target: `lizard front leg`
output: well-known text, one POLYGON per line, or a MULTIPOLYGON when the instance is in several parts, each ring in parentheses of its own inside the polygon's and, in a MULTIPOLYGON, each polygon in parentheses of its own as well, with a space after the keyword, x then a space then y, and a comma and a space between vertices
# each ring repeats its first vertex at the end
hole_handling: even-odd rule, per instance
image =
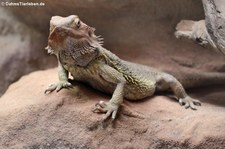
POLYGON ((102 120, 104 120, 111 116, 112 120, 114 120, 118 111, 119 106, 121 105, 123 101, 124 91, 125 79, 123 76, 123 75, 113 68, 107 65, 101 67, 101 74, 100 74, 102 78, 106 81, 110 83, 117 84, 112 96, 112 97, 109 102, 100 101, 95 105, 96 107, 93 112, 101 112, 106 113, 102 120))
POLYGON ((59 91, 63 88, 73 87, 72 86, 72 84, 68 82, 68 71, 66 70, 65 69, 59 61, 58 64, 58 74, 59 82, 57 83, 50 84, 49 86, 45 91, 45 93, 54 91, 55 90, 58 92, 59 91))
POLYGON ((189 108, 190 107, 191 109, 196 110, 196 109, 195 105, 200 106, 201 104, 199 100, 194 99, 187 95, 187 92, 186 94, 185 90, 182 85, 176 78, 171 75, 167 74, 160 74, 159 76, 158 74, 156 81, 157 79, 157 88, 158 90, 162 90, 171 89, 179 101, 180 104, 185 106, 185 108, 189 108))

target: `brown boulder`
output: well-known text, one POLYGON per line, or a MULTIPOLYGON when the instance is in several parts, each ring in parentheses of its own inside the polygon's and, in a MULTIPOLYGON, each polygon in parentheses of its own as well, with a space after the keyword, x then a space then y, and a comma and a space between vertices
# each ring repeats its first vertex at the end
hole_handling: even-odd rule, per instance
POLYGON ((134 102, 126 101, 122 107, 119 115, 113 124, 107 123, 102 124, 100 121, 103 115, 90 112, 94 108, 94 104, 100 100, 108 100, 111 95, 106 95, 81 84, 76 84, 74 88, 70 90, 64 89, 58 93, 54 92, 47 95, 43 93, 47 84, 57 81, 57 69, 42 71, 38 71, 23 77, 17 82, 11 85, 7 91, 0 100, 0 148, 42 148, 46 149, 51 148, 122 148, 189 148, 225 148, 225 111, 224 92, 218 89, 211 94, 207 88, 192 91, 192 95, 200 99, 204 103, 197 111, 187 110, 182 107, 175 101, 164 96, 155 96, 139 102, 134 102), (215 98, 221 98, 218 105, 218 100, 212 100, 215 98))

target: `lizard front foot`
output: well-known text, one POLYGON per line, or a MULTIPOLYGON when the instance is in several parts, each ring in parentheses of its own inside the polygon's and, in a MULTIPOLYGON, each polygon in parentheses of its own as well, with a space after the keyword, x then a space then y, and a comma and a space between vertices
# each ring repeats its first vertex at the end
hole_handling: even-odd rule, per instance
POLYGON ((46 94, 47 92, 51 92, 55 90, 58 92, 63 88, 67 88, 72 87, 72 84, 66 81, 61 81, 57 83, 50 84, 47 89, 46 89, 44 93, 46 94))
POLYGON ((101 102, 96 103, 95 107, 97 107, 92 111, 95 112, 102 113, 106 113, 104 117, 103 116, 103 120, 105 120, 109 117, 111 116, 111 117, 113 121, 116 117, 116 115, 118 111, 119 105, 109 102, 99 101, 101 102))
POLYGON ((197 110, 196 106, 201 106, 201 102, 198 100, 192 98, 188 96, 187 97, 179 99, 179 101, 180 105, 185 107, 186 109, 190 107, 192 110, 197 110))

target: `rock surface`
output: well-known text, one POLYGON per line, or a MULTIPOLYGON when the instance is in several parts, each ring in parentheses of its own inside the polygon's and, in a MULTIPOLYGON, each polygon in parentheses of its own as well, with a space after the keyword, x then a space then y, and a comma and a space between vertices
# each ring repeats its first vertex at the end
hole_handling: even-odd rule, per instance
POLYGON ((31 149, 42 148, 46 149, 53 148, 61 148, 63 149, 70 148, 138 148, 142 149, 155 148, 225 148, 225 108, 225 104, 223 88, 212 89, 206 88, 193 90, 191 95, 201 100, 203 104, 197 111, 187 110, 182 107, 175 101, 164 96, 159 96, 150 97, 145 100, 138 102, 125 101, 115 122, 111 124, 110 121, 105 123, 101 123, 102 115, 91 112, 95 105, 99 100, 103 100, 107 101, 111 95, 106 95, 81 84, 76 83, 74 88, 69 90, 64 89, 58 93, 54 92, 47 95, 43 93, 47 84, 57 81, 57 69, 42 71, 38 71, 23 77, 17 82, 11 85, 7 91, 0 100, 0 148, 18 148, 27 148, 31 149))
POLYGON ((48 60, 46 59, 47 55, 43 47, 46 43, 45 39, 43 35, 20 22, 10 13, 1 7, 0 8, 0 48, 1 55, 0 62, 0 96, 2 95, 9 85, 13 82, 17 80, 23 75, 38 69, 42 69, 46 68, 53 67, 55 63, 49 58, 48 60))
POLYGON ((175 35, 178 38, 185 37, 194 41, 202 46, 208 45, 212 48, 221 52, 225 55, 225 24, 224 26, 225 20, 225 1, 223 0, 202 0, 203 5, 205 14, 205 19, 203 20, 198 21, 186 20, 181 20, 177 25, 175 35))
POLYGON ((206 25, 208 32, 212 39, 215 44, 220 51, 224 54, 225 54, 225 16, 225 1, 223 0, 202 0, 204 8, 205 14, 205 19, 206 25))
POLYGON ((176 38, 180 39, 183 38, 190 39, 196 43, 202 46, 210 48, 209 47, 217 48, 215 44, 212 40, 210 35, 208 33, 207 28, 206 30, 205 20, 196 21, 188 20, 182 20, 177 24, 176 28, 176 32, 174 33, 176 37, 176 38))

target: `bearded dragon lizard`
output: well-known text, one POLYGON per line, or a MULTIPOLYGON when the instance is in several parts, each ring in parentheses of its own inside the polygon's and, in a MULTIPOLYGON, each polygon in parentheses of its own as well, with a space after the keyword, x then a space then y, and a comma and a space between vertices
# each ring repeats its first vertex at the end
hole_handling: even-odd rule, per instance
POLYGON ((216 84, 225 82, 225 75, 218 73, 206 73, 203 75, 197 75, 191 79, 184 75, 178 80, 173 76, 169 74, 148 66, 133 63, 120 59, 119 57, 102 47, 102 39, 94 34, 95 29, 89 26, 80 20, 78 16, 72 15, 67 17, 53 16, 50 21, 50 32, 48 40, 48 45, 46 48, 48 52, 57 56, 58 62, 58 72, 59 82, 51 85, 45 90, 45 93, 55 91, 53 90, 59 91, 63 88, 67 88, 72 86, 68 79, 68 73, 71 73, 74 80, 84 82, 101 91, 113 94, 109 102, 100 101, 96 106, 94 111, 106 113, 103 119, 111 117, 114 121, 119 107, 122 103, 124 98, 131 100, 139 100, 152 95, 157 91, 162 91, 171 90, 177 98, 180 104, 185 106, 187 108, 196 109, 196 105, 201 105, 199 100, 194 99, 187 94, 184 87, 190 87, 211 84, 216 84))

